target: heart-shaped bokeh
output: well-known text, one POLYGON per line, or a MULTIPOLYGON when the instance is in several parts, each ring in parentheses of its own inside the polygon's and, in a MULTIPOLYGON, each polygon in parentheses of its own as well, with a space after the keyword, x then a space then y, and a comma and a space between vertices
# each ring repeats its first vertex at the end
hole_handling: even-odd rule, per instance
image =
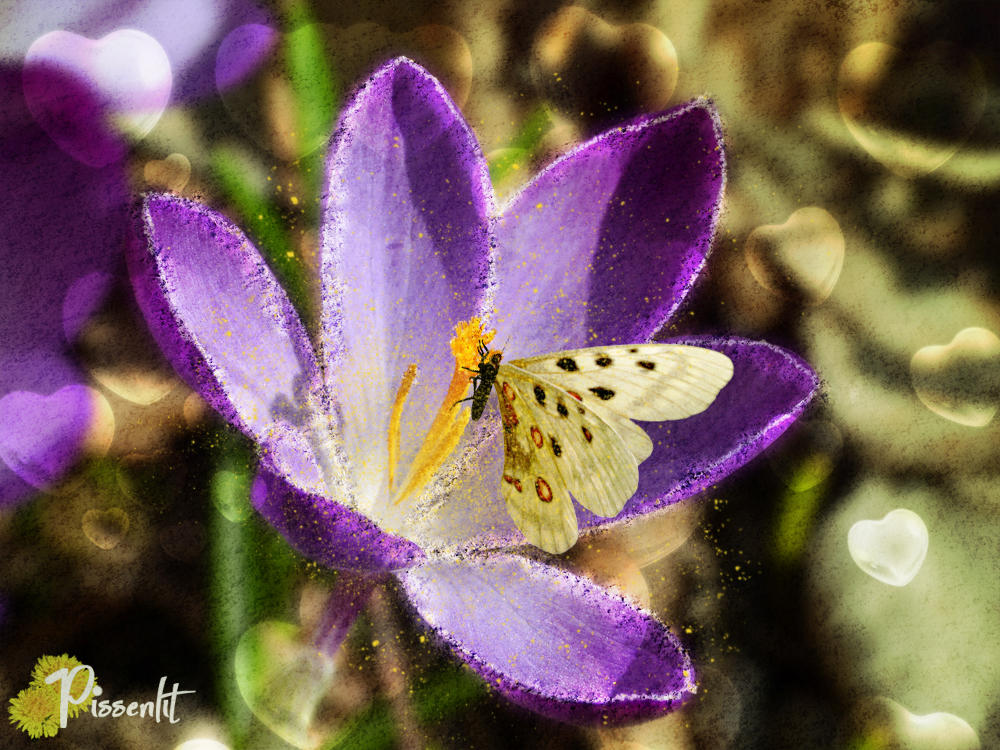
POLYGON ((0 400, 0 458, 22 479, 38 489, 46 489, 74 463, 90 426, 94 408, 91 390, 81 385, 68 385, 49 395, 43 395, 27 391, 11 391, 0 400))
POLYGON ((884 696, 865 700, 857 709, 857 713, 864 727, 865 736, 871 739, 871 743, 864 743, 864 747, 895 748, 910 750, 980 750, 981 743, 975 730, 963 719, 951 713, 935 712, 922 715, 914 714, 897 702, 884 696))
POLYGON ((532 71, 535 82, 544 97, 567 116, 587 122, 589 129, 595 130, 643 112, 656 112, 666 108, 673 94, 679 75, 677 53, 670 39, 655 27, 641 22, 615 26, 581 6, 569 5, 561 8, 549 17, 536 34, 532 51, 532 71))
POLYGON ((830 295, 840 275, 845 255, 845 241, 837 221, 824 209, 817 207, 806 207, 793 212, 783 224, 758 226, 749 236, 745 246, 745 256, 750 271, 761 286, 779 295, 802 300, 809 304, 818 304, 830 295))
POLYGON ((1000 404, 1000 339, 993 332, 983 328, 966 328, 956 334, 949 344, 926 346, 917 351, 911 360, 910 368, 913 387, 919 399, 931 411, 956 423, 974 427, 984 427, 993 419, 1000 404))
POLYGON ((236 647, 235 658, 235 671, 237 686, 242 697, 254 716, 278 736, 295 747, 307 749, 319 747, 329 732, 317 719, 317 709, 334 680, 335 670, 333 659, 303 640, 301 628, 290 623, 267 621, 254 626, 244 633, 236 647))
POLYGON ((846 56, 839 71, 837 95, 839 108, 846 127, 860 145, 877 160, 901 176, 914 176, 933 171, 951 158, 964 143, 983 114, 986 100, 986 83, 980 65, 968 52, 951 44, 939 43, 913 52, 901 50, 891 45, 872 41, 857 46, 846 56))
POLYGON ((321 79, 328 75, 319 65, 306 65, 304 60, 308 54, 321 55, 322 26, 313 23, 304 25, 283 34, 278 34, 268 27, 254 24, 242 26, 229 33, 219 47, 216 66, 216 82, 220 97, 233 120, 261 146, 282 159, 291 161, 310 154, 326 144, 333 124, 336 92, 334 82, 323 83, 321 79), (242 70, 237 77, 228 61, 247 44, 269 49, 261 65, 239 85, 232 85, 245 74, 242 70), (311 100, 305 108, 298 106, 295 95, 305 96, 306 91, 311 100))
POLYGON ((120 29, 95 41, 67 31, 53 31, 37 39, 28 50, 24 65, 24 90, 28 107, 39 124, 64 151, 89 166, 100 167, 118 160, 124 155, 124 145, 109 132, 109 125, 135 139, 141 139, 154 127, 169 102, 173 79, 169 60, 161 45, 151 35, 132 29, 120 29), (54 83, 51 71, 58 71, 73 83, 54 83))
POLYGON ((84 513, 81 524, 83 532, 92 543, 101 549, 108 550, 115 548, 123 540, 129 529, 130 521, 128 514, 122 508, 115 507, 104 510, 90 509, 84 513))
POLYGON ((900 587, 909 584, 920 570, 928 551, 929 537, 927 528, 920 516, 908 509, 895 509, 886 514, 882 520, 862 520, 852 525, 848 533, 848 549, 856 564, 866 573, 881 582, 900 587))
POLYGON ((114 394, 131 402, 143 406, 148 406, 161 400, 169 394, 180 382, 172 373, 160 370, 123 367, 117 368, 94 367, 89 371, 95 380, 114 394))
POLYGON ((179 153, 173 153, 161 160, 151 160, 144 165, 143 172, 143 177, 146 183, 153 189, 180 193, 187 184, 191 174, 191 164, 187 157, 179 153))

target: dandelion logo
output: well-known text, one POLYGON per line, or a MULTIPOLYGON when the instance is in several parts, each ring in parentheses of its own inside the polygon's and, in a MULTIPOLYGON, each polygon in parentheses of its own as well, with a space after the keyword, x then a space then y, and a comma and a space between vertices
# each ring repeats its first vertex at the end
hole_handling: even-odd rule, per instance
POLYGON ((101 689, 96 685, 93 669, 67 654, 59 656, 45 655, 39 658, 32 670, 30 686, 10 699, 9 715, 11 723, 34 739, 55 736, 60 728, 64 728, 68 718, 74 718, 90 709, 93 697, 101 694, 101 689))

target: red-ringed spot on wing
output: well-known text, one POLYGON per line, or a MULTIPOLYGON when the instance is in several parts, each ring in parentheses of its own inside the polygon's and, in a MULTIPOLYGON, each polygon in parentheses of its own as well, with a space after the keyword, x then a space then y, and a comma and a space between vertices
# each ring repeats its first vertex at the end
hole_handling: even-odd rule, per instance
POLYGON ((544 439, 541 432, 537 426, 532 426, 530 431, 532 439, 537 448, 541 448, 544 442, 544 439))
POLYGON ((588 443, 592 441, 593 437, 591 433, 587 427, 583 426, 581 429, 584 436, 588 443))
POLYGON ((505 381, 502 385, 502 392, 504 397, 508 402, 512 402, 515 400, 516 396, 515 392, 511 386, 505 381))
POLYGON ((503 478, 507 483, 513 485, 518 492, 522 492, 522 486, 521 481, 509 475, 504 474, 503 478))
POLYGON ((540 500, 547 503, 552 501, 553 498, 552 491, 549 485, 543 478, 536 478, 535 484, 536 492, 540 500))
POLYGON ((582 396, 579 394, 573 391, 567 391, 568 394, 574 398, 579 401, 582 401, 582 396))

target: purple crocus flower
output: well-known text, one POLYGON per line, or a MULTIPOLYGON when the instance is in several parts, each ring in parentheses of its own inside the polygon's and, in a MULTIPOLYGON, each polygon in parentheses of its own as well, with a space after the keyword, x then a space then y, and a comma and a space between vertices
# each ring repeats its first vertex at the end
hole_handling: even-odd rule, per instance
MULTIPOLYGON (((322 324, 316 352, 287 297, 252 244, 238 228, 206 206, 164 195, 147 196, 143 212, 149 250, 129 258, 134 288, 152 330, 180 373, 215 407, 261 446, 260 470, 251 494, 256 508, 302 553, 327 566, 363 573, 371 581, 392 573, 417 612, 454 651, 509 699, 548 716, 581 723, 614 723, 662 714, 696 689, 692 665, 675 636, 649 612, 573 573, 515 550, 524 542, 500 499, 502 440, 498 416, 472 423, 428 453, 428 435, 452 418, 456 326, 487 319, 510 357, 569 348, 649 340, 675 313, 706 259, 719 208, 725 172, 718 121, 710 102, 700 101, 605 132, 552 164, 498 212, 475 137, 439 83, 415 63, 399 58, 377 71, 345 108, 329 154, 322 234, 322 324), (400 478, 417 471, 427 480, 403 503, 392 502, 400 478)), ((816 389, 815 375, 797 356, 768 344, 728 338, 694 337, 681 340, 724 352, 734 361, 734 377, 708 410, 685 421, 646 425, 656 450, 640 467, 640 488, 615 520, 578 511, 582 532, 649 515, 722 479, 775 439, 800 413, 816 389)), ((352 604, 335 592, 331 627, 339 637, 352 604)))

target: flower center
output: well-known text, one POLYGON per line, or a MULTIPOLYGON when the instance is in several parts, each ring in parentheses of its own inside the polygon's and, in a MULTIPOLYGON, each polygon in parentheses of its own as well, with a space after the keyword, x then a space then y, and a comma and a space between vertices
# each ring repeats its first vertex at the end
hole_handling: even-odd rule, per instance
MULTIPOLYGON (((495 330, 486 331, 478 317, 456 324, 455 334, 449 343, 456 363, 450 383, 441 405, 412 463, 399 493, 395 496, 394 503, 398 504, 422 489, 455 448, 469 420, 469 410, 456 408, 457 403, 465 397, 473 374, 468 371, 477 369, 481 361, 478 349, 480 342, 487 344, 495 337, 495 330)), ((391 492, 395 490, 395 469, 398 461, 400 440, 400 428, 403 406, 417 373, 417 365, 411 365, 404 374, 393 404, 388 435, 389 459, 389 486, 391 492)))

